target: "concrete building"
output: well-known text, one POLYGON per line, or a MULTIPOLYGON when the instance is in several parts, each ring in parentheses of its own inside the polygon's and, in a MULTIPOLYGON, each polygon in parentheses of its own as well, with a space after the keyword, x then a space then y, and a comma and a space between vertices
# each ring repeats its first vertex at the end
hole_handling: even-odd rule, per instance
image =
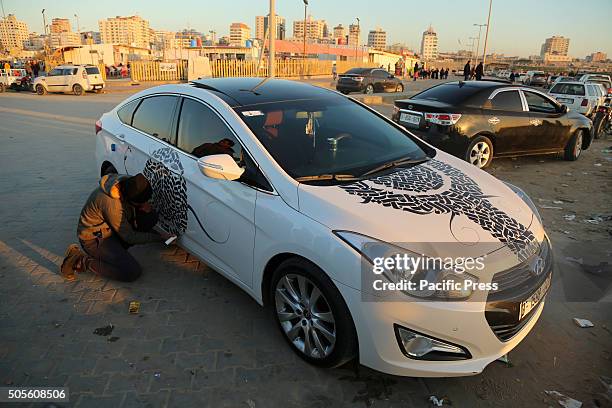
MULTIPOLYGON (((256 16, 255 29, 255 38, 260 40, 264 40, 266 31, 268 29, 268 25, 269 15, 264 16, 256 16)), ((277 15, 275 16, 276 24, 276 39, 285 39, 286 35, 286 20, 282 17, 277 15)))
POLYGON ((117 17, 99 21, 101 39, 103 43, 128 45, 134 47, 145 48, 149 48, 153 40, 153 34, 149 26, 149 22, 138 16, 117 16, 117 17))
POLYGON ((13 14, 10 14, 0 20, 0 49, 5 49, 10 50, 15 48, 22 50, 29 41, 29 31, 26 23, 17 19, 13 14))
POLYGON ((92 31, 82 31, 80 32, 81 40, 81 44, 85 44, 86 45, 90 44, 90 39, 92 44, 100 44, 101 42, 101 37, 100 32, 92 31))
POLYGON ((315 20, 309 15, 306 20, 297 20, 293 22, 293 38, 298 40, 303 38, 304 34, 304 27, 306 27, 306 38, 312 40, 319 41, 324 38, 326 24, 325 20, 315 20))
POLYGON ((346 44, 347 42, 347 29, 342 24, 338 24, 340 25, 334 27, 333 30, 333 38, 335 43, 340 44, 346 44))
POLYGON ((360 26, 356 24, 351 24, 350 26, 349 24, 348 44, 350 46, 358 46, 360 41, 360 26))
POLYGON ((35 32, 33 32, 29 34, 29 41, 24 44, 24 48, 28 50, 36 51, 45 49, 44 48, 44 46, 47 41, 47 37, 43 34, 39 34, 35 32))
POLYGON ((50 27, 50 33, 53 34, 65 32, 71 32, 72 30, 70 20, 66 18, 53 18, 50 27))
POLYGON ((192 40, 203 39, 203 33, 199 32, 194 29, 188 28, 176 33, 175 37, 176 41, 174 46, 180 48, 187 48, 191 46, 192 40))
POLYGON ((176 37, 176 33, 172 31, 162 30, 154 30, 154 36, 153 49, 158 50, 163 50, 171 48, 178 48, 179 41, 176 37))
POLYGON ((230 24, 230 29, 229 44, 233 46, 238 46, 242 47, 246 46, 246 41, 251 37, 250 30, 249 26, 245 24, 240 22, 230 24))
POLYGON ((438 40, 437 35, 435 31, 431 25, 427 30, 423 32, 420 51, 422 59, 427 60, 436 60, 438 57, 438 40))
POLYGON ((568 55, 568 51, 569 47, 570 39, 562 36, 552 36, 554 37, 547 38, 542 45, 540 55, 545 60, 545 54, 549 54, 565 56, 568 55))
POLYGON ((68 46, 76 46, 81 45, 81 38, 79 34, 74 32, 68 31, 63 31, 61 32, 52 32, 49 37, 49 45, 51 49, 55 49, 68 46))
POLYGON ((597 52, 593 53, 589 56, 587 56, 586 60, 590 62, 601 62, 607 60, 607 54, 602 52, 597 52))
POLYGON ((370 47, 379 50, 384 50, 386 47, 387 33, 379 27, 375 30, 370 30, 368 36, 368 47, 370 47))

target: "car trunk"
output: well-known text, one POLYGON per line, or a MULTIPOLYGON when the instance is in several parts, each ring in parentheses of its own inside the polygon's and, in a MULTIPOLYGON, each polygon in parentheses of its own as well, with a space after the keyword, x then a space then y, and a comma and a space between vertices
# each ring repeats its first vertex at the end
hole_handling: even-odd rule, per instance
POLYGON ((102 76, 99 71, 97 67, 88 67, 87 69, 86 67, 87 77, 87 81, 88 81, 90 85, 96 85, 103 84, 104 82, 102 76))
POLYGON ((363 75, 355 74, 341 74, 343 75, 339 75, 338 82, 338 83, 345 84, 358 84, 362 82, 361 80, 356 80, 356 78, 363 78, 363 75))

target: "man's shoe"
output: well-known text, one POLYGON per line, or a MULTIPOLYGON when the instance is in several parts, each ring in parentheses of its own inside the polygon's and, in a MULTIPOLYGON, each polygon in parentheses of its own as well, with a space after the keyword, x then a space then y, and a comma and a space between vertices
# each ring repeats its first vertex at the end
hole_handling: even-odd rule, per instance
POLYGON ((60 268, 61 275, 68 281, 74 281, 76 278, 77 265, 81 262, 82 258, 82 253, 77 244, 72 244, 66 249, 65 256, 60 268))

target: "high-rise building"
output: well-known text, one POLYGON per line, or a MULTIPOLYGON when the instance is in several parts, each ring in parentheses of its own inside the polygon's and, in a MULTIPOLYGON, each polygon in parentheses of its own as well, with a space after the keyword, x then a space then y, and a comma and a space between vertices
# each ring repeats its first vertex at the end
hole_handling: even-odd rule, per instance
POLYGON ((356 24, 351 24, 350 26, 349 24, 348 45, 351 46, 358 46, 360 41, 360 26, 356 24))
POLYGON ((70 32, 72 31, 70 20, 66 18, 53 18, 50 27, 50 33, 53 34, 55 33, 70 32))
POLYGON ((25 44, 29 43, 29 32, 27 24, 25 22, 17 20, 13 14, 10 14, 0 20, 0 47, 9 50, 14 48, 23 49, 25 44))
POLYGON ((386 32, 381 29, 380 27, 375 30, 370 30, 368 36, 368 47, 380 50, 384 50, 386 47, 386 42, 387 36, 386 32))
POLYGON ((546 54, 559 55, 564 56, 568 55, 568 52, 570 39, 562 36, 552 36, 554 37, 547 38, 542 45, 540 55, 542 58, 546 59, 546 54))
POLYGON ((304 36, 304 27, 306 27, 306 38, 309 39, 318 41, 324 38, 324 35, 326 23, 325 20, 314 20, 312 16, 308 16, 306 21, 302 20, 295 20, 293 23, 293 37, 296 39, 302 39, 304 36))
POLYGON ((52 32, 49 36, 49 41, 51 49, 56 49, 61 47, 65 47, 76 46, 81 45, 81 38, 79 34, 75 32, 67 31, 60 32, 52 32))
POLYGON ((607 54, 603 52, 597 52, 590 54, 590 56, 587 56, 586 60, 592 62, 599 62, 607 60, 607 54))
POLYGON ((230 24, 230 29, 229 44, 231 45, 244 47, 246 45, 246 41, 250 38, 250 30, 249 26, 240 22, 230 24))
POLYGON ((346 38, 347 32, 346 33, 346 29, 342 24, 338 24, 340 25, 334 27, 333 30, 333 38, 336 40, 341 39, 343 42, 346 38))
POLYGON ((437 35, 432 26, 430 26, 427 30, 423 32, 422 37, 420 53, 421 53, 421 57, 425 60, 434 60, 438 58, 438 40, 437 35))
MULTIPOLYGON (((255 33, 255 38, 263 40, 268 27, 269 14, 265 16, 256 16, 255 33)), ((275 15, 276 25, 276 39, 280 39, 282 40, 286 38, 286 19, 280 16, 275 15)))
POLYGON ((162 30, 154 30, 154 40, 153 45, 154 49, 159 50, 170 49, 175 48, 179 48, 179 41, 176 37, 176 33, 172 31, 162 30))
POLYGON ((117 16, 117 17, 99 21, 99 25, 102 42, 107 43, 134 46, 132 47, 149 48, 153 40, 152 32, 149 26, 149 22, 138 16, 117 16))

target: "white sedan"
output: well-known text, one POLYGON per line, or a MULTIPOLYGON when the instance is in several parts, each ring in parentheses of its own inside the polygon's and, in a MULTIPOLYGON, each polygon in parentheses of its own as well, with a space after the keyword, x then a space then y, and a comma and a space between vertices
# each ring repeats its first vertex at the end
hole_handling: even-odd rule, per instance
POLYGON ((206 262, 268 308, 289 345, 307 362, 333 368, 358 357, 360 364, 388 373, 408 376, 460 376, 480 373, 488 364, 516 347, 535 325, 543 309, 552 274, 552 250, 533 202, 518 188, 505 183, 463 161, 431 147, 400 126, 361 103, 333 91, 291 81, 237 78, 199 80, 189 84, 157 86, 132 95, 96 122, 96 160, 101 175, 113 172, 145 175, 153 185, 153 203, 160 216, 160 229, 180 235, 177 243, 206 262))

